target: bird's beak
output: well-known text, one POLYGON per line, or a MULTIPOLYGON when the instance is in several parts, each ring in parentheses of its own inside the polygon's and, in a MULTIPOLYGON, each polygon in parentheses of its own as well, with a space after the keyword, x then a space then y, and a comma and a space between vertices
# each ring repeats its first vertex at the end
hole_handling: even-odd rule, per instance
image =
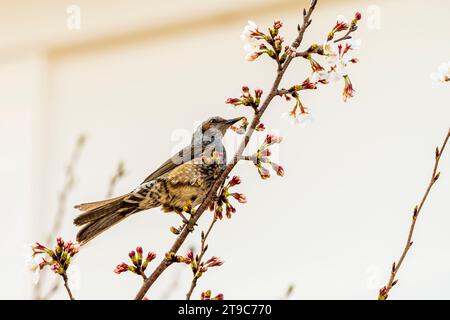
POLYGON ((225 124, 226 123, 229 127, 230 126, 239 121, 245 118, 243 117, 239 117, 237 118, 226 120, 225 124))

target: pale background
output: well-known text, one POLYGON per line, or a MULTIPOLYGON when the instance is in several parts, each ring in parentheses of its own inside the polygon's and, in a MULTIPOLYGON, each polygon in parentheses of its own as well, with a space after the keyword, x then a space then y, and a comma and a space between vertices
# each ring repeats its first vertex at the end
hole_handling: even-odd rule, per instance
MULTIPOLYGON (((89 136, 76 169, 76 186, 69 196, 62 237, 73 239, 77 230, 70 223, 75 214, 72 204, 104 198, 109 180, 120 160, 124 160, 128 175, 116 187, 116 193, 127 192, 164 161, 180 143, 178 134, 191 132, 195 123, 215 114, 230 118, 242 114, 224 105, 225 98, 238 95, 241 84, 260 86, 267 92, 274 76, 272 61, 263 58, 253 64, 245 61, 239 34, 249 18, 266 27, 277 17, 285 21, 284 36, 292 41, 305 0, 125 1, 76 0, 0 1, 0 189, 2 197, 0 299, 32 298, 31 276, 24 270, 23 245, 46 237, 56 211, 58 194, 64 185, 64 169, 79 133, 89 136), (67 29, 67 6, 74 4, 81 8, 81 30, 67 29)), ((364 40, 359 63, 350 71, 358 95, 345 105, 340 97, 343 83, 334 84, 304 95, 304 103, 315 111, 315 123, 305 127, 292 126, 279 117, 292 106, 277 98, 264 117, 265 124, 285 137, 276 156, 287 171, 285 177, 262 182, 253 166, 241 163, 236 170, 244 182, 238 189, 248 196, 248 204, 239 206, 235 218, 218 223, 211 236, 209 255, 218 255, 227 263, 201 277, 194 298, 208 288, 230 299, 281 298, 290 284, 295 286, 292 299, 372 299, 387 279, 390 265, 399 255, 404 244, 412 208, 422 196, 433 164, 435 146, 442 141, 450 123, 450 87, 432 87, 428 75, 450 56, 449 23, 450 2, 446 0, 412 1, 403 0, 343 1, 320 1, 303 45, 323 40, 339 13, 350 17, 359 9, 365 16, 357 35, 364 40)), ((81 286, 73 292, 80 299, 132 299, 142 281, 131 274, 116 275, 111 271, 120 261, 127 261, 127 252, 138 245, 163 255, 175 238, 167 229, 179 221, 176 217, 153 210, 134 216, 99 237, 81 251, 74 261, 81 271, 81 286)), ((441 179, 433 191, 418 224, 415 243, 399 275, 400 283, 390 294, 394 299, 450 298, 450 152, 443 158, 441 179)), ((187 267, 177 265, 164 274, 148 295, 152 298, 183 298, 192 277, 187 267)), ((300 61, 292 65, 284 84, 304 80, 308 66, 300 61)), ((199 232, 194 233, 181 251, 199 243, 199 232)), ((211 219, 205 215, 201 220, 202 228, 211 219)), ((66 292, 60 291, 56 298, 66 298, 66 292)))

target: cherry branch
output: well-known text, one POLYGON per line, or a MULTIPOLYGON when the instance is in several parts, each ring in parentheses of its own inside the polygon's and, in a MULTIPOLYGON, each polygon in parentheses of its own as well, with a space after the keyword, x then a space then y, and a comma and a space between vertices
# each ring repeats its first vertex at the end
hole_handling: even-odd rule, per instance
MULTIPOLYGON (((235 154, 232 162, 227 165, 224 171, 214 184, 204 200, 197 210, 195 214, 191 216, 187 224, 183 229, 169 250, 169 252, 176 253, 182 245, 195 225, 202 215, 210 206, 214 200, 217 192, 224 183, 229 174, 234 168, 241 157, 249 142, 264 113, 272 101, 277 95, 280 83, 284 75, 290 64, 295 57, 293 56, 288 56, 282 66, 278 65, 276 77, 269 93, 260 107, 255 112, 254 118, 246 132, 239 148, 235 154)), ((149 277, 145 281, 135 297, 136 300, 142 300, 146 293, 154 283, 170 265, 171 261, 163 260, 149 277)), ((298 35, 292 45, 292 49, 297 49, 303 41, 304 34, 312 21, 310 18, 317 4, 318 0, 312 0, 309 9, 303 11, 303 24, 298 26, 298 35)))
POLYGON ((70 300, 75 300, 74 296, 73 295, 69 286, 69 283, 67 275, 65 273, 62 275, 64 282, 64 286, 69 296, 70 300))
POLYGON ((405 246, 400 257, 398 261, 393 263, 390 276, 387 285, 380 290, 378 300, 387 300, 390 290, 397 284, 398 280, 396 277, 399 270, 403 263, 406 256, 413 244, 412 238, 413 236, 417 220, 428 197, 433 187, 441 175, 438 171, 440 161, 443 154, 446 146, 450 138, 450 128, 446 137, 441 147, 436 147, 435 158, 435 162, 430 180, 420 204, 415 207, 413 212, 411 225, 409 231, 405 246))
MULTIPOLYGON (((48 234, 47 233, 46 243, 50 243, 54 237, 56 237, 62 226, 66 211, 66 200, 73 188, 75 181, 75 169, 86 141, 86 136, 83 134, 78 137, 76 142, 66 170, 66 179, 63 188, 58 197, 58 201, 57 210, 52 227, 48 234)), ((45 276, 44 273, 41 277, 41 281, 35 285, 33 294, 35 299, 40 300, 47 300, 55 294, 59 288, 60 282, 56 280, 47 293, 42 296, 41 294, 42 284, 45 276)))
MULTIPOLYGON (((206 232, 206 233, 202 232, 201 237, 201 247, 199 256, 195 258, 197 267, 200 267, 203 258, 206 251, 208 247, 208 245, 206 245, 206 241, 215 223, 216 223, 218 219, 215 215, 209 227, 206 232)), ((189 291, 186 295, 186 300, 190 300, 192 294, 197 284, 198 277, 196 273, 194 273, 194 274, 189 291)))
MULTIPOLYGON (((301 57, 306 58, 310 56, 311 54, 315 54, 324 55, 324 46, 322 45, 312 45, 308 50, 300 52, 295 52, 295 57, 301 57)), ((335 43, 338 43, 347 40, 352 39, 352 38, 351 34, 357 30, 359 26, 355 25, 354 25, 349 28, 349 29, 346 34, 338 39, 332 41, 335 43)))
POLYGON ((126 173, 125 168, 124 162, 122 161, 120 161, 114 174, 111 178, 109 184, 107 193, 106 198, 109 198, 113 196, 115 188, 119 180, 124 177, 126 173))
POLYGON ((73 258, 79 251, 79 244, 69 241, 64 241, 60 236, 56 240, 56 246, 52 249, 38 242, 31 246, 32 252, 32 256, 34 267, 33 266, 34 272, 38 273, 46 267, 49 267, 52 272, 62 277, 67 292, 69 296, 70 300, 75 300, 70 288, 67 272, 73 258))

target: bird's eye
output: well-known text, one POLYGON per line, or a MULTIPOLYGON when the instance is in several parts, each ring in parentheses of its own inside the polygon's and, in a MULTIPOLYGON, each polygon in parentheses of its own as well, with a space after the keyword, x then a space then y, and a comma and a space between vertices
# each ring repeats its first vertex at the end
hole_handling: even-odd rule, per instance
POLYGON ((217 123, 217 119, 211 119, 211 123, 217 123))

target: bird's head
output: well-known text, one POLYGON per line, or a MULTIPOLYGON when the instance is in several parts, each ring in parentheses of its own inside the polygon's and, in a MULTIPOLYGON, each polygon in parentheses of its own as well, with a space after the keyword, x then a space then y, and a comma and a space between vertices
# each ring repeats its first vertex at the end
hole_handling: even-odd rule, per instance
POLYGON ((218 116, 212 117, 203 122, 197 129, 193 137, 194 140, 201 139, 202 141, 207 143, 219 140, 221 140, 225 134, 227 129, 234 124, 243 119, 243 117, 233 118, 228 120, 218 116))
POLYGON ((227 120, 221 117, 217 116, 208 119, 201 124, 201 129, 203 134, 207 134, 208 131, 214 131, 219 132, 223 135, 224 135, 227 129, 232 125, 243 119, 243 117, 240 117, 227 120))
POLYGON ((244 118, 242 117, 227 120, 221 117, 212 117, 205 121, 200 125, 198 127, 195 131, 192 137, 192 141, 195 145, 201 142, 201 144, 209 144, 209 143, 221 141, 227 130, 230 127, 235 123, 244 118))

